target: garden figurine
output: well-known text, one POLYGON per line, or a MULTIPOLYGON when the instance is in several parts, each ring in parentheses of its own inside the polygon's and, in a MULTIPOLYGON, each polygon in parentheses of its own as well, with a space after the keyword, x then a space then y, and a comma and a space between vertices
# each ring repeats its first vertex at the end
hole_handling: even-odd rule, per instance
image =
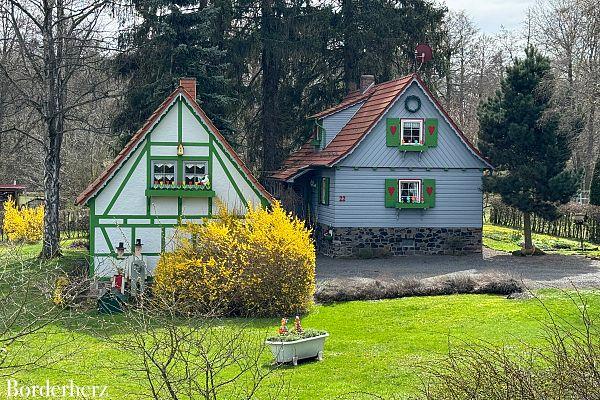
POLYGON ((125 282, 124 271, 122 267, 118 267, 117 269, 117 273, 113 276, 112 280, 112 284, 111 287, 123 294, 124 294, 125 288, 125 282))
POLYGON ((295 321, 294 325, 296 333, 301 333, 304 331, 302 327, 300 318, 298 315, 295 317, 295 321))
POLYGON ((279 326, 278 333, 282 335, 288 333, 287 322, 289 321, 285 318, 282 318, 280 328, 279 326))

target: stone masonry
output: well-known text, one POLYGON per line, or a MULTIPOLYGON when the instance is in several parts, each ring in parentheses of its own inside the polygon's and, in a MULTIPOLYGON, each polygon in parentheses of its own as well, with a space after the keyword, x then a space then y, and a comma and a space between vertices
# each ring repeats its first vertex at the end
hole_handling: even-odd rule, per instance
POLYGON ((320 224, 315 228, 317 249, 319 253, 331 257, 359 257, 364 258, 379 257, 391 255, 397 256, 402 255, 454 255, 472 253, 482 253, 482 228, 382 228, 351 228, 339 227, 335 228, 320 224))

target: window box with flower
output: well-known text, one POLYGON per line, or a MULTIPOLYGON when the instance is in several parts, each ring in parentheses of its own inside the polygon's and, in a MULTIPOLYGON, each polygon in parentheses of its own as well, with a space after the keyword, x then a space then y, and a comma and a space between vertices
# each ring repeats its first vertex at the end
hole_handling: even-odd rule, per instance
POLYGON ((146 196, 161 197, 214 197, 215 193, 212 189, 210 180, 206 170, 206 162, 188 161, 183 161, 183 180, 176 182, 177 170, 177 161, 165 161, 159 160, 153 162, 153 167, 152 186, 146 190, 146 196))

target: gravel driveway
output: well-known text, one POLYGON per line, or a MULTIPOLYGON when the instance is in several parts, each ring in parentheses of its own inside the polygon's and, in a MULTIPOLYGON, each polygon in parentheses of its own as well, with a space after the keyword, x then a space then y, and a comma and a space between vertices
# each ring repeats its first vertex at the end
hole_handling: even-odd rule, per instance
POLYGON ((322 281, 334 278, 345 278, 360 277, 386 280, 410 277, 425 278, 456 273, 475 274, 494 271, 509 274, 525 283, 529 288, 553 287, 566 288, 576 286, 580 288, 600 288, 600 261, 586 258, 582 256, 569 256, 554 254, 531 257, 516 257, 506 253, 484 248, 483 254, 460 256, 405 256, 380 259, 332 259, 327 257, 319 256, 317 260, 317 280, 322 281))

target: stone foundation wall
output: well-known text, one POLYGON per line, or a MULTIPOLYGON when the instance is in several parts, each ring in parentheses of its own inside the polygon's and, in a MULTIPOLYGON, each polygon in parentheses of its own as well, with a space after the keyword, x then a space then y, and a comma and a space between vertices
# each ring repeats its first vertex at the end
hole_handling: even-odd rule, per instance
POLYGON ((331 257, 362 257, 367 258, 374 257, 408 255, 453 255, 472 253, 482 253, 482 228, 476 228, 340 228, 335 228, 320 224, 316 228, 316 239, 318 253, 331 257), (331 231, 332 235, 325 235, 331 231))

